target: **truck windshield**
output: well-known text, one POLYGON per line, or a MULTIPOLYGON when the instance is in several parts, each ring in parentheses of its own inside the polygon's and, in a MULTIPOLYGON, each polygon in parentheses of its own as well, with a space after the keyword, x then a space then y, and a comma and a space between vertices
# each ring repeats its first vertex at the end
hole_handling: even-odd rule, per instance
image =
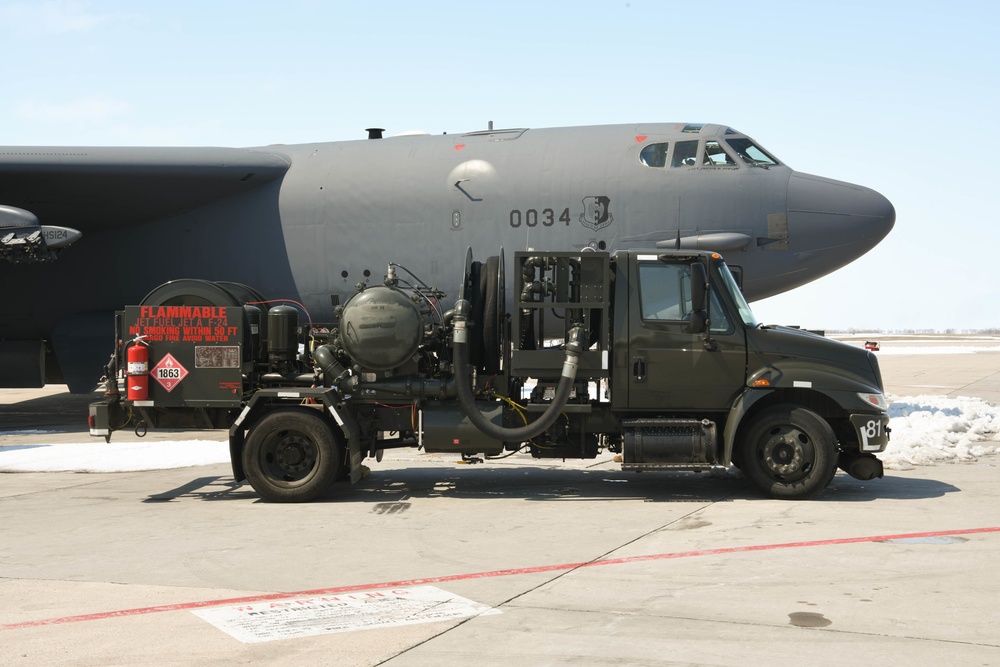
POLYGON ((719 264, 719 270, 723 285, 736 305, 740 316, 745 326, 753 328, 758 326, 759 322, 756 318, 738 286, 727 265, 719 264))

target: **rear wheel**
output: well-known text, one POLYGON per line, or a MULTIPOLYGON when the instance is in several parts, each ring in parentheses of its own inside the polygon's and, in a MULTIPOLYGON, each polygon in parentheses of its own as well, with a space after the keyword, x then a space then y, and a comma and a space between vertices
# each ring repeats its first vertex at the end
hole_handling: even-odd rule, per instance
POLYGON ((337 479, 344 464, 344 448, 325 420, 313 410, 298 408, 285 408, 272 411, 263 417, 249 432, 243 452, 243 467, 251 486, 266 500, 274 502, 303 502, 311 500, 328 490, 337 479))
POLYGON ((743 473, 769 497, 787 499, 805 499, 813 497, 825 489, 834 476, 837 466, 837 451, 836 438, 830 425, 812 410, 791 405, 779 405, 767 409, 753 419, 746 429, 741 451, 736 459, 743 473))

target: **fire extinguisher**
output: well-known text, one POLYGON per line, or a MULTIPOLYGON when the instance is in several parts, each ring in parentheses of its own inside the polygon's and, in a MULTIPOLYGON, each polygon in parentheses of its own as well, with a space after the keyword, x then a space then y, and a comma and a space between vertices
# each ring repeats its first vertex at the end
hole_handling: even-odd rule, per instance
POLYGON ((148 363, 149 353, 148 344, 143 340, 144 336, 136 336, 130 344, 127 350, 127 399, 133 401, 143 401, 148 399, 149 378, 148 371, 148 363))

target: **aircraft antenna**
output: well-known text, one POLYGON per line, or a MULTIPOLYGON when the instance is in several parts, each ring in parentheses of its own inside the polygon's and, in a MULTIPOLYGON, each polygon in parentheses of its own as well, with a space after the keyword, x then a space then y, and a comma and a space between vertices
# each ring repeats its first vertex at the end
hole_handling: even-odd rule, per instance
POLYGON ((678 226, 677 234, 675 242, 675 249, 678 250, 681 248, 681 232, 679 227, 678 226))

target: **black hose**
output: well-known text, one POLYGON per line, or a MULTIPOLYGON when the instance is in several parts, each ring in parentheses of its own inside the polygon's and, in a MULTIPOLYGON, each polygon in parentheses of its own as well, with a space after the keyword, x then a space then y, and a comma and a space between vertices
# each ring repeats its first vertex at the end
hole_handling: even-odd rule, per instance
POLYGON ((327 386, 337 387, 346 392, 352 391, 356 382, 356 376, 352 376, 349 372, 336 358, 332 346, 325 344, 316 348, 313 353, 313 358, 315 362, 324 373, 324 381, 327 386))
POLYGON ((537 420, 520 427, 502 427, 491 422, 482 414, 476 404, 472 387, 469 381, 470 375, 469 354, 467 337, 466 320, 462 307, 457 304, 456 308, 454 344, 454 359, 457 382, 457 395, 460 406, 467 417, 482 433, 494 439, 515 442, 522 442, 540 434, 552 426, 559 417, 568 401, 575 380, 584 332, 581 326, 574 327, 570 332, 561 378, 551 404, 537 420))

